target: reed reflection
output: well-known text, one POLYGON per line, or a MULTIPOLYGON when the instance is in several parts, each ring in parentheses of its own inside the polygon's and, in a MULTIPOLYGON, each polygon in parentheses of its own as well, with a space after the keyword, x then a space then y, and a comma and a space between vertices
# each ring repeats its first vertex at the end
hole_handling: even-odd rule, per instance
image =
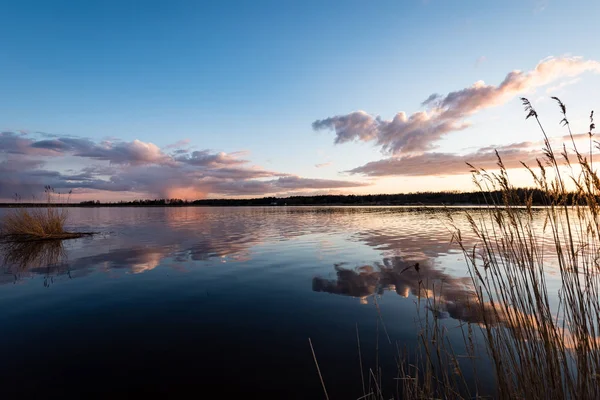
POLYGON ((49 283, 46 278, 52 280, 51 276, 62 273, 68 270, 66 263, 67 256, 62 240, 36 240, 34 241, 27 241, 15 242, 17 241, 4 242, 0 244, 0 251, 3 255, 2 260, 3 271, 4 273, 0 281, 7 282, 6 276, 11 276, 11 282, 26 276, 35 275, 45 275, 45 284, 49 283))

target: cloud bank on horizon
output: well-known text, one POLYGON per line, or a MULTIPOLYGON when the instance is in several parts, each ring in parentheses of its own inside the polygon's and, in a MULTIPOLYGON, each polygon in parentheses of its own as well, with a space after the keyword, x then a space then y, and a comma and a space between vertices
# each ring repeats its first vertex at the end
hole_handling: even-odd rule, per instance
POLYGON ((130 192, 141 197, 181 198, 196 199, 211 195, 231 196, 238 195, 262 195, 274 193, 362 187, 369 183, 344 180, 312 179, 249 165, 249 161, 241 158, 245 152, 230 153, 190 150, 188 141, 181 141, 162 149, 155 145, 138 140, 127 142, 116 140, 107 140, 97 143, 89 139, 40 134, 43 138, 24 132, 0 132, 0 198, 9 198, 17 194, 25 200, 39 194, 46 184, 60 190, 74 190, 75 194, 87 195, 90 199, 100 191, 107 192, 130 192), (51 169, 47 165, 68 158, 79 158, 85 162, 86 166, 77 170, 70 169, 64 172, 51 169))
MULTIPOLYGON (((456 175, 468 172, 467 163, 481 169, 490 170, 498 169, 498 152, 506 169, 523 168, 523 163, 530 166, 536 166, 536 161, 541 155, 541 150, 544 145, 543 141, 523 142, 506 145, 485 147, 463 155, 438 152, 428 152, 409 156, 389 158, 371 162, 347 171, 351 174, 359 174, 373 177, 396 176, 425 176, 456 175)), ((570 135, 556 138, 551 138, 550 142, 558 148, 562 148, 562 143, 571 141, 570 135)), ((588 138, 588 134, 574 134, 573 139, 577 142, 588 138)))

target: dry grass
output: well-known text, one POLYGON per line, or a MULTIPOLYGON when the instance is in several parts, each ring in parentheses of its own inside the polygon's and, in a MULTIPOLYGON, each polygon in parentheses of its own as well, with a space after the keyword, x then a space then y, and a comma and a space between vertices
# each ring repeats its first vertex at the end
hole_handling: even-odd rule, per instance
POLYGON ((463 249, 477 293, 477 303, 486 317, 482 329, 486 339, 489 355, 494 362, 498 398, 554 399, 600 399, 600 243, 600 183, 592 165, 593 112, 590 116, 589 136, 590 150, 587 156, 578 150, 570 128, 565 105, 555 97, 563 117, 562 122, 570 134, 572 148, 563 147, 559 157, 552 147, 537 113, 527 99, 523 99, 528 118, 535 119, 544 137, 544 159, 538 161, 538 173, 527 166, 537 187, 545 192, 544 226, 541 232, 532 211, 531 199, 521 201, 514 195, 515 191, 499 156, 499 173, 490 173, 474 168, 474 181, 484 193, 499 188, 503 194, 501 198, 488 198, 488 211, 480 218, 467 214, 472 230, 480 240, 477 246, 468 247, 462 239, 460 230, 456 230, 456 240, 463 249), (558 293, 550 293, 546 279, 551 270, 559 273, 561 286, 558 293), (568 182, 572 183, 576 191, 568 192, 568 182), (549 239, 550 246, 544 246, 544 239, 549 239), (558 304, 554 305, 551 300, 558 298, 558 304))
MULTIPOLYGON (((484 397, 511 399, 600 399, 600 181, 593 167, 593 152, 600 144, 593 140, 594 120, 591 112, 585 153, 580 152, 570 128, 565 105, 555 97, 563 118, 560 122, 568 130, 571 140, 568 148, 564 144, 558 153, 553 149, 537 113, 528 100, 522 98, 527 117, 535 120, 544 138, 544 157, 537 161, 536 168, 524 165, 531 174, 536 188, 544 193, 544 208, 534 213, 532 198, 519 198, 499 155, 498 160, 499 172, 488 172, 471 165, 474 182, 486 197, 487 206, 483 212, 466 212, 470 233, 476 236, 476 244, 470 243, 448 213, 454 241, 462 248, 471 275, 474 293, 473 304, 482 319, 476 323, 461 324, 466 354, 456 355, 436 314, 435 296, 417 300, 427 302, 426 315, 420 319, 419 347, 411 360, 405 356, 398 364, 402 393, 397 397, 409 399, 456 398, 484 398, 477 388, 477 375, 493 373, 496 390, 484 397), (471 383, 464 378, 467 365, 458 361, 460 357, 468 360, 483 359, 491 360, 493 371, 477 371, 472 361, 471 383), (552 290, 547 280, 551 273, 558 277, 559 290, 552 290), (484 337, 484 346, 477 346, 473 341, 474 332, 484 337), (493 191, 500 191, 500 196, 492 196, 493 191), (540 226, 540 212, 545 222, 540 226)), ((377 399, 391 398, 376 392, 364 398, 377 399)))
POLYGON ((2 235, 9 237, 34 238, 54 238, 57 236, 65 235, 65 231, 64 226, 67 219, 67 212, 63 209, 49 207, 41 209, 31 209, 19 208, 11 210, 2 220, 1 231, 2 235))
POLYGON ((87 233, 75 233, 65 231, 65 224, 68 218, 68 209, 61 207, 56 207, 54 203, 62 203, 61 194, 57 194, 50 186, 45 186, 46 202, 46 207, 30 209, 16 207, 4 216, 0 222, 0 238, 4 241, 28 241, 58 239, 67 239, 81 237, 87 233))

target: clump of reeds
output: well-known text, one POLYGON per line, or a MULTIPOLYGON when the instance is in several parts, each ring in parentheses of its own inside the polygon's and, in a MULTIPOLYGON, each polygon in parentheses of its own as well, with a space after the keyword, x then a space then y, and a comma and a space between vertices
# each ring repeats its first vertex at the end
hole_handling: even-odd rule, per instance
MULTIPOLYGON (((600 151, 600 143, 593 140, 594 120, 591 112, 585 153, 579 151, 567 117, 566 106, 555 96, 563 118, 560 122, 568 131, 570 144, 555 151, 537 113, 529 101, 523 98, 527 119, 535 118, 544 138, 543 157, 537 161, 537 168, 522 164, 531 174, 537 190, 542 192, 543 208, 534 211, 532 196, 523 198, 511 183, 506 168, 498 154, 498 172, 489 172, 471 165, 474 181, 486 200, 487 207, 481 212, 467 212, 466 216, 477 242, 471 245, 448 213, 455 240, 462 249, 469 267, 474 291, 473 303, 478 322, 461 324, 466 354, 456 355, 436 314, 436 297, 426 297, 425 317, 420 319, 419 345, 416 356, 398 363, 402 399, 453 398, 479 398, 483 396, 477 388, 477 376, 491 371, 478 371, 471 361, 473 382, 467 382, 464 373, 467 365, 457 360, 489 359, 492 363, 496 392, 484 394, 506 399, 600 399, 600 181, 593 167, 594 147, 600 151), (550 273, 559 276, 560 289, 553 293, 547 280, 550 273), (475 345, 473 337, 477 328, 484 338, 484 346, 475 345), (540 226, 540 212, 544 225, 540 226)), ((364 398, 383 399, 382 393, 374 393, 364 398)))
POLYGON ((498 398, 556 399, 600 399, 600 182, 592 164, 594 120, 591 112, 589 129, 589 154, 584 154, 578 150, 568 119, 565 105, 555 97, 563 117, 561 124, 567 128, 571 143, 561 148, 559 154, 553 149, 537 113, 529 101, 522 98, 528 118, 535 119, 544 137, 544 157, 537 161, 537 171, 526 165, 536 185, 544 194, 544 229, 539 228, 539 219, 534 217, 531 198, 521 201, 515 192, 502 161, 498 156, 499 173, 489 172, 473 167, 474 182, 484 194, 498 189, 502 192, 499 198, 487 196, 487 208, 483 215, 466 214, 479 243, 471 247, 463 239, 459 228, 455 232, 455 239, 464 251, 484 320, 481 325, 489 356, 494 363, 498 398), (546 279, 552 271, 560 275, 560 291, 551 294, 546 279), (559 299, 554 305, 552 299, 559 299))
POLYGON ((5 240, 22 240, 20 241, 47 239, 63 239, 77 236, 78 234, 65 231, 65 226, 68 216, 68 210, 60 205, 62 195, 58 193, 50 186, 45 187, 46 202, 45 206, 33 209, 16 207, 6 214, 2 219, 0 225, 0 236, 5 240))

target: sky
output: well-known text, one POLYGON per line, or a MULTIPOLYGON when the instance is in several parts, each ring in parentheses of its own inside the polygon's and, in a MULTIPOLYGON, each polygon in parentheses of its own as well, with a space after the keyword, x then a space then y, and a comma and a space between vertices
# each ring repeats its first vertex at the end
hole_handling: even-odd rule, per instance
POLYGON ((47 184, 62 192, 72 191, 72 200, 114 201, 147 198, 181 198, 185 199, 333 194, 398 193, 447 190, 474 190, 466 161, 483 168, 495 168, 495 149, 501 153, 516 186, 532 186, 519 161, 533 163, 541 154, 541 133, 532 120, 526 120, 520 97, 529 97, 548 133, 558 145, 567 133, 552 95, 566 103, 574 135, 588 133, 590 111, 597 107, 600 84, 600 54, 595 26, 600 10, 599 1, 508 0, 504 1, 437 0, 327 1, 168 1, 32 1, 0 2, 0 201, 19 195, 22 199, 38 199, 47 184))

